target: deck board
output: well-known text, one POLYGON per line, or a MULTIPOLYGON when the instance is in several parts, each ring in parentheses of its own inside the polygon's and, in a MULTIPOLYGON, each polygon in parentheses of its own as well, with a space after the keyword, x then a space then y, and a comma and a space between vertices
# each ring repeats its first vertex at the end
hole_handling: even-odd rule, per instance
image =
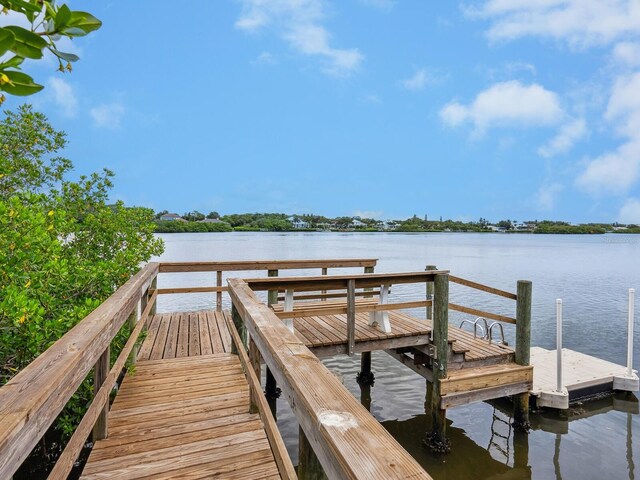
POLYGON ((189 478, 207 478, 244 479, 279 478, 278 469, 259 415, 249 412, 249 388, 238 357, 229 352, 231 342, 222 312, 204 311, 155 315, 151 320, 147 336, 140 350, 135 372, 126 375, 108 414, 109 437, 95 443, 82 474, 82 479, 189 478))
MULTIPOLYGON (((367 343, 367 350, 385 349, 392 339, 398 347, 403 346, 403 341, 408 346, 414 346, 428 343, 426 336, 431 334, 431 321, 416 318, 399 311, 389 311, 389 317, 391 332, 384 332, 380 328, 368 325, 369 315, 365 312, 356 313, 355 336, 356 350, 359 344, 367 343), (414 339, 420 337, 424 339, 417 343, 414 339)), ((315 311, 304 317, 297 317, 293 319, 294 329, 297 336, 311 350, 321 356, 334 354, 338 352, 342 346, 346 346, 346 314, 328 314, 322 315, 315 311)), ((453 352, 464 355, 464 361, 476 364, 504 363, 513 361, 515 351, 509 346, 493 343, 474 337, 472 333, 450 324, 449 329, 449 338, 453 352)))

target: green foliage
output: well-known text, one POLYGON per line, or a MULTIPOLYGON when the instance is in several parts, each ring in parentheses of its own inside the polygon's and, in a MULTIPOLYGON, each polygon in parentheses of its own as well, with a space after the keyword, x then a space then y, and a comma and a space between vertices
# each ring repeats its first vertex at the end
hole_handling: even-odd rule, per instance
MULTIPOLYGON (((16 112, 8 112, 0 124, 0 238, 0 385, 4 384, 101 303, 138 270, 141 263, 162 252, 162 242, 154 237, 153 213, 150 209, 125 207, 121 202, 109 206, 107 200, 113 174, 108 171, 71 181, 66 178, 72 167, 71 162, 56 155, 66 146, 65 134, 52 128, 44 115, 32 111, 31 107, 25 105, 16 112)), ((87 404, 91 385, 84 385, 69 403, 57 426, 63 433, 68 433, 87 404)), ((113 355, 117 355, 126 338, 126 331, 119 334, 113 345, 113 355)))
POLYGON ((175 220, 171 221, 155 221, 156 233, 179 233, 202 232, 227 232, 232 231, 232 227, 226 222, 213 223, 205 222, 189 222, 175 220))
POLYGON ((52 53, 58 59, 60 72, 71 71, 71 63, 80 59, 75 54, 59 51, 55 43, 63 37, 70 38, 84 36, 100 28, 102 23, 91 14, 81 11, 73 11, 65 4, 57 6, 53 0, 0 0, 0 16, 11 13, 25 16, 30 25, 29 29, 16 25, 0 26, 0 56, 8 56, 6 60, 0 64, 0 105, 5 99, 3 92, 18 96, 27 96, 42 90, 43 86, 38 84, 28 75, 19 70, 25 59, 39 60, 43 57, 45 49, 52 53))
POLYGON ((200 212, 196 210, 193 211, 185 213, 182 217, 183 219, 191 222, 195 222, 203 220, 206 216, 200 212))
POLYGON ((571 225, 565 222, 560 222, 542 221, 544 222, 539 222, 534 232, 540 234, 602 234, 606 233, 606 229, 600 226, 586 224, 582 225, 571 225))
POLYGON ((208 214, 207 214, 206 218, 211 219, 220 219, 220 216, 218 212, 217 211, 213 211, 208 214))

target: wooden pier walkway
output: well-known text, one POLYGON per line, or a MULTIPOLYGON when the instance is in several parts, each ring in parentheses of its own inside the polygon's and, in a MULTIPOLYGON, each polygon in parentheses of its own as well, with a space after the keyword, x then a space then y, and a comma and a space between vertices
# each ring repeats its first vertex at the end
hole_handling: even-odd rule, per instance
POLYGON ((238 356, 231 353, 231 337, 222 312, 202 311, 155 315, 151 320, 147 337, 142 345, 134 372, 127 374, 109 411, 108 420, 109 437, 96 442, 83 471, 82 479, 187 478, 262 479, 280 478, 277 465, 259 414, 250 412, 249 387, 238 356))
MULTIPOLYGON (((433 446, 446 449, 446 408, 508 396, 512 397, 514 428, 528 428, 529 392, 546 381, 550 367, 537 363, 546 353, 530 349, 531 307, 531 282, 519 281, 515 294, 449 275, 448 271, 429 269, 425 272, 373 274, 376 259, 341 259, 333 260, 149 263, 38 358, 0 389, 0 478, 11 478, 93 369, 94 397, 48 478, 66 479, 90 435, 95 441, 81 478, 142 478, 309 479, 324 475, 331 479, 427 479, 432 478, 320 361, 319 356, 361 354, 361 374, 371 374, 371 352, 380 349, 424 377, 430 383, 428 405, 433 430, 425 434, 433 446), (299 464, 294 470, 259 381, 266 366, 267 393, 280 388, 299 424, 299 464), (449 302, 449 281, 517 302, 514 318, 449 302), (158 294, 215 293, 215 310, 155 314, 158 294), (158 274, 214 272, 215 286, 157 288, 158 274), (449 324, 449 309, 484 318, 486 339, 449 324), (426 297, 392 304, 387 300, 391 285, 416 284, 426 287, 426 297), (493 326, 515 325, 515 346, 509 346, 490 340, 493 326), (110 347, 118 332, 126 331, 131 334, 115 361, 111 363, 110 347), (279 270, 321 269, 322 276, 278 277, 279 270), (223 272, 266 271, 267 277, 246 279, 233 274, 223 286, 223 272), (329 268, 365 268, 364 274, 326 275, 329 268), (230 313, 222 310, 222 295, 228 293, 232 306, 230 313), (425 318, 412 318, 407 309, 425 308, 425 318), (267 292, 268 302, 261 300, 255 292, 267 292), (139 348, 139 336, 147 331, 139 348)), ((637 377, 621 378, 607 366, 600 365, 613 388, 638 388, 637 377)))

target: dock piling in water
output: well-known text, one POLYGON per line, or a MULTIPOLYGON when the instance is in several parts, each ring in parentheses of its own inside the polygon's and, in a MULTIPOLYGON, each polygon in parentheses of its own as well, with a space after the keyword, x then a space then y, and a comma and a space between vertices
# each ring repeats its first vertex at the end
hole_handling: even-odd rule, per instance
MULTIPOLYGON (((531 313, 532 287, 532 282, 521 280, 517 282, 516 319, 516 337, 515 362, 522 366, 528 366, 530 362, 531 313)), ((529 392, 514 395, 513 399, 514 403, 514 427, 519 430, 528 431, 530 427, 529 420, 529 392)))

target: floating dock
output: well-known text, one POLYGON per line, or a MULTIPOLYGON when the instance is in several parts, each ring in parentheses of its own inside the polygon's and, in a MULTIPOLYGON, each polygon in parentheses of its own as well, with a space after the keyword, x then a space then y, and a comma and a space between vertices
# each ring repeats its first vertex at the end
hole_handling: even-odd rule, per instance
POLYGON ((549 350, 539 347, 531 347, 531 363, 534 367, 532 396, 536 398, 536 406, 541 407, 547 407, 557 409, 568 409, 570 402, 595 394, 617 390, 637 392, 640 386, 637 371, 633 370, 632 375, 628 375, 628 368, 588 355, 565 348, 562 349, 562 389, 557 390, 557 350, 549 350))

